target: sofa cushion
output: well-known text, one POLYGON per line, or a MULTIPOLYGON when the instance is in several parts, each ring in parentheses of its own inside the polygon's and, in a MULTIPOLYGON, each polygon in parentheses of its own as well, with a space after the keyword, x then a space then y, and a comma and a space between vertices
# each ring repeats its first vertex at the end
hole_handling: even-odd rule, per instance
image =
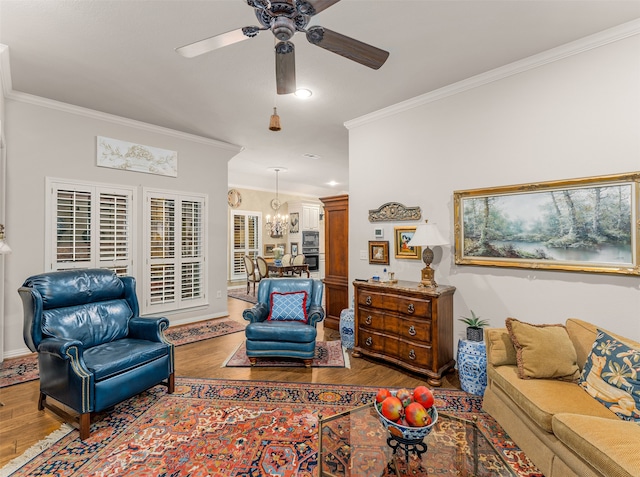
POLYGON ((144 364, 166 355, 169 353, 170 346, 165 343, 126 338, 96 346, 84 351, 83 356, 86 365, 89 370, 93 372, 96 381, 101 381, 132 369, 141 367, 144 364))
POLYGON ((640 381, 638 377, 640 370, 640 348, 631 347, 600 329, 586 362, 579 383, 584 390, 615 413, 622 419, 640 422, 640 381))
POLYGON ((538 325, 525 323, 513 318, 507 318, 506 326, 516 351, 516 355, 519 377, 523 379, 542 378, 554 378, 572 381, 579 377, 576 352, 564 326, 560 324, 548 325, 538 325))
POLYGON ((552 426, 554 434, 561 442, 586 461, 603 475, 611 477, 632 477, 637 476, 640 470, 640 454, 637 448, 637 444, 640 440, 640 426, 632 423, 619 420, 603 419, 599 417, 578 415, 569 413, 559 413, 554 416, 552 426))
POLYGON ((517 365, 517 360, 516 351, 512 341, 506 328, 488 328, 485 332, 485 342, 487 350, 487 355, 490 365, 494 366, 511 365, 517 365))
POLYGON ((490 367, 488 371, 488 377, 491 385, 500 387, 514 402, 518 407, 547 432, 552 433, 552 419, 555 414, 562 413, 571 413, 597 416, 610 419, 619 420, 616 415, 586 393, 575 383, 551 379, 538 379, 524 380, 519 378, 516 366, 501 366, 496 368, 490 367))
POLYGON ((245 335, 247 339, 247 347, 253 349, 253 345, 248 345, 249 341, 270 343, 268 346, 275 350, 288 347, 290 343, 294 342, 299 343, 315 343, 317 335, 317 331, 315 327, 298 322, 288 321, 274 321, 270 322, 264 322, 250 323, 245 330, 245 335))
POLYGON ((268 321, 298 321, 306 323, 308 321, 307 308, 308 293, 305 291, 298 291, 294 292, 272 292, 270 296, 270 313, 268 317, 268 321))

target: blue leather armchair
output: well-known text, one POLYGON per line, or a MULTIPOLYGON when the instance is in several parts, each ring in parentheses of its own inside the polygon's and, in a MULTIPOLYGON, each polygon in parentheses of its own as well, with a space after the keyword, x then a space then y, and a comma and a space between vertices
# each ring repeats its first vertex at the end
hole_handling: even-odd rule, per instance
POLYGON ((254 307, 244 310, 242 317, 250 322, 245 329, 246 343, 246 352, 251 364, 255 365, 258 357, 279 357, 298 358, 303 360, 306 367, 310 367, 315 354, 315 349, 317 333, 316 325, 324 319, 325 312, 322 306, 323 284, 320 280, 297 278, 266 278, 259 283, 257 303, 254 307), (306 310, 307 314, 307 322, 282 320, 276 321, 268 320, 271 307, 271 296, 272 292, 288 293, 306 290, 307 294, 306 310))
POLYGON ((78 412, 80 436, 82 440, 89 438, 91 413, 102 411, 159 383, 166 384, 169 394, 174 392, 174 346, 164 338, 164 331, 170 324, 166 318, 140 318, 134 277, 118 277, 113 271, 102 269, 87 269, 46 273, 29 277, 18 291, 23 301, 24 317, 23 337, 30 350, 38 352, 40 384, 39 410, 47 408, 69 420, 69 415, 61 409, 46 402, 47 396, 78 412))

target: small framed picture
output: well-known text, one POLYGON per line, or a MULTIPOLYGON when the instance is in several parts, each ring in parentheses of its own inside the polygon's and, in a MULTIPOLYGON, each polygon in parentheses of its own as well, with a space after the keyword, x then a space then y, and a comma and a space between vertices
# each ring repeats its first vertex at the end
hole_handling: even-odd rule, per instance
POLYGON ((274 255, 273 249, 276 247, 276 244, 272 244, 264 244, 263 248, 264 252, 264 256, 269 257, 273 257, 274 255))
POLYGON ((408 245, 409 242, 415 233, 417 227, 413 226, 414 227, 395 227, 395 258, 402 259, 420 259, 422 252, 421 247, 412 247, 408 245))
POLYGON ((389 265, 389 241, 369 241, 369 264, 380 264, 389 265))
POLYGON ((298 255, 298 244, 297 242, 293 242, 290 244, 291 248, 291 255, 294 256, 298 255))
POLYGON ((290 228, 289 232, 292 233, 299 233, 299 214, 298 212, 294 212, 290 214, 290 228))
POLYGON ((383 238, 384 236, 384 229, 382 228, 375 228, 374 231, 374 236, 376 240, 379 240, 383 238))

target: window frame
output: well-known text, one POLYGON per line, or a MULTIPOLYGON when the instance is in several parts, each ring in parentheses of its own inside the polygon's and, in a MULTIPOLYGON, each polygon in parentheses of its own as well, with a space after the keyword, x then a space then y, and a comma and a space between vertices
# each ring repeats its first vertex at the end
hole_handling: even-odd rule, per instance
POLYGON ((85 181, 46 177, 45 182, 45 271, 70 270, 88 268, 101 268, 114 270, 120 275, 136 276, 136 268, 135 251, 138 195, 136 187, 85 181), (59 245, 58 226, 60 222, 59 203, 60 191, 67 191, 75 193, 85 193, 89 195, 89 255, 88 260, 73 260, 67 261, 59 260, 58 249, 59 245), (102 197, 108 194, 127 198, 125 210, 126 234, 126 239, 118 245, 120 250, 124 242, 126 249, 126 258, 101 260, 102 247, 100 228, 102 197))
POLYGON ((242 258, 245 254, 253 258, 261 255, 262 245, 262 212, 258 211, 238 210, 232 210, 230 215, 229 230, 229 281, 246 280, 246 272, 244 269, 244 262, 242 258), (249 233, 248 222, 249 217, 256 217, 256 245, 255 249, 248 246, 243 247, 241 251, 235 247, 235 216, 243 216, 245 227, 245 244, 249 243, 247 235, 249 233), (235 272, 235 257, 236 253, 241 253, 241 272, 235 272))
MULTIPOLYGON (((209 305, 208 284, 208 239, 207 235, 208 195, 151 188, 143 188, 143 227, 142 266, 143 298, 141 302, 142 314, 179 311, 209 305), (183 255, 185 248, 183 240, 183 204, 189 202, 200 203, 200 234, 198 248, 201 254, 195 257, 183 255), (163 240, 151 241, 152 230, 158 227, 157 221, 152 220, 152 201, 164 201, 174 201, 173 215, 172 242, 167 241, 167 234, 163 240), (185 265, 200 263, 199 285, 195 287, 202 291, 196 298, 183 296, 186 273, 185 265), (159 248, 168 246, 171 242, 173 247, 172 256, 153 257, 153 252, 157 253, 159 248), (154 280, 166 281, 173 279, 174 286, 160 289, 154 284, 154 280), (173 299, 168 293, 173 292, 173 299), (158 279, 158 273, 163 275, 158 279), (161 297, 166 294, 166 298, 161 297)), ((193 246, 186 248, 193 250, 193 246)))

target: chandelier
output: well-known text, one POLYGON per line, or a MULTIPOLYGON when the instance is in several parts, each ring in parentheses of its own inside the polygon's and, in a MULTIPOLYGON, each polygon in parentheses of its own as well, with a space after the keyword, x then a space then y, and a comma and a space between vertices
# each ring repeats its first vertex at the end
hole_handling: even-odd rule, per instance
POLYGON ((282 215, 278 212, 281 205, 279 198, 278 179, 278 175, 281 169, 279 168, 275 168, 276 176, 276 197, 270 203, 271 207, 275 212, 275 216, 267 215, 266 218, 266 223, 265 227, 269 236, 273 238, 282 238, 287 233, 288 225, 288 215, 282 215))

